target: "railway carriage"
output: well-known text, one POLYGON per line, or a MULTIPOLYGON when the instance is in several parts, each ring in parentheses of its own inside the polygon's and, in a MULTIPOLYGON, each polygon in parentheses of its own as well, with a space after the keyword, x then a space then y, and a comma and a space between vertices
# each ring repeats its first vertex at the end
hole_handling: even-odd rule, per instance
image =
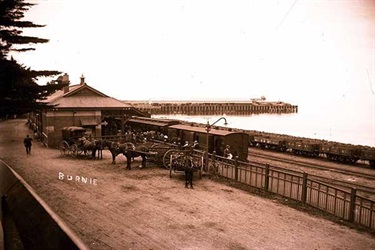
POLYGON ((128 119, 125 124, 129 126, 133 129, 141 131, 152 131, 159 132, 165 134, 169 133, 168 132, 168 126, 173 125, 181 123, 180 122, 176 120, 161 119, 157 119, 141 117, 133 117, 129 119, 128 119))
POLYGON ((239 160, 243 161, 247 161, 248 155, 248 148, 249 136, 247 133, 232 131, 217 129, 210 129, 208 134, 205 127, 192 126, 190 125, 176 124, 178 125, 172 125, 168 127, 168 135, 170 138, 178 136, 183 142, 187 141, 191 144, 196 140, 199 144, 199 149, 206 150, 210 153, 214 151, 219 155, 223 155, 226 145, 229 145, 231 153, 234 157, 237 156, 239 160))

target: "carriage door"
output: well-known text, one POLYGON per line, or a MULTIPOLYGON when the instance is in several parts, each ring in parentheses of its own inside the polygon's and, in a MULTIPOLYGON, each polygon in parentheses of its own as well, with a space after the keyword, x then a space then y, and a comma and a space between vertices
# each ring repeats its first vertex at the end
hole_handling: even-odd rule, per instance
POLYGON ((224 147, 224 143, 221 137, 216 137, 214 141, 214 147, 217 155, 222 156, 223 154, 224 147))
POLYGON ((186 131, 182 131, 183 135, 183 139, 184 141, 188 141, 189 143, 189 144, 193 142, 194 140, 194 132, 186 131))

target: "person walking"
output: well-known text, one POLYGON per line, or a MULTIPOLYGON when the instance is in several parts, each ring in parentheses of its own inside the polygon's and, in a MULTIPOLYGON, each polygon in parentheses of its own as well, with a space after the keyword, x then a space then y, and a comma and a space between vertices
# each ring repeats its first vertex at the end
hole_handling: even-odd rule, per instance
POLYGON ((24 140, 24 145, 26 149, 26 153, 27 155, 31 154, 32 138, 28 137, 30 136, 28 134, 24 140))

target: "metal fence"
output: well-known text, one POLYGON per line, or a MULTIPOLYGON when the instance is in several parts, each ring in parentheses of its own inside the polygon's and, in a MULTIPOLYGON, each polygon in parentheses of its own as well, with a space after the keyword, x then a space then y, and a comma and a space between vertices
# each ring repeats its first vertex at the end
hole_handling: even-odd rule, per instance
POLYGON ((241 162, 236 159, 230 160, 210 154, 208 161, 209 168, 214 170, 215 173, 219 175, 253 187, 257 188, 309 205, 343 219, 371 229, 375 229, 375 201, 361 196, 357 194, 357 190, 353 188, 346 190, 327 183, 315 180, 309 177, 307 173, 291 173, 278 169, 274 169, 268 165, 259 165, 241 162))

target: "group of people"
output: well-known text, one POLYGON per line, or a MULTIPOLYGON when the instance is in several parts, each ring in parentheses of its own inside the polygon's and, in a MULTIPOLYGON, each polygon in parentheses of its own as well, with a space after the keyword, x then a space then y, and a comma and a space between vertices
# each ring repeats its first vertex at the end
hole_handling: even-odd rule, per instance
POLYGON ((168 136, 163 134, 163 133, 152 131, 144 131, 146 132, 133 130, 129 129, 127 129, 124 135, 125 138, 124 138, 126 142, 139 143, 145 142, 148 141, 152 141, 156 140, 161 141, 168 141, 168 136))

